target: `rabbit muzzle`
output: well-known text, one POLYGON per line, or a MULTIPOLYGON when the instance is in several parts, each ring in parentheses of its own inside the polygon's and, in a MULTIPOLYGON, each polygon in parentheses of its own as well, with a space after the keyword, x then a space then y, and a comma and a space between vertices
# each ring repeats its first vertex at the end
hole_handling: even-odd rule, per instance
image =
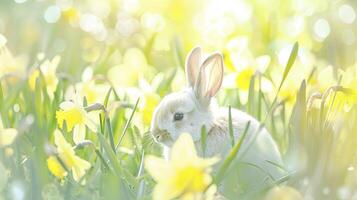
POLYGON ((152 131, 152 136, 153 134, 154 139, 157 143, 161 143, 167 145, 171 144, 173 143, 173 139, 170 135, 166 130, 157 130, 159 131, 155 130, 157 131, 152 131))

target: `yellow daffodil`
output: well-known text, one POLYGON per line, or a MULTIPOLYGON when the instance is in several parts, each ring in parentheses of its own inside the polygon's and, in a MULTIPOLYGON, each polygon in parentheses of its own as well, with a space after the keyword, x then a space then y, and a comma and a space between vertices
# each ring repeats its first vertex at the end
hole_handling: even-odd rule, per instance
POLYGON ((55 176, 61 179, 68 175, 68 173, 63 167, 60 163, 55 156, 50 156, 47 160, 47 166, 51 173, 55 176))
POLYGON ((22 77, 24 75, 26 67, 26 58, 22 56, 14 57, 7 47, 5 46, 1 47, 0 48, 0 77, 2 77, 6 75, 11 75, 18 76, 22 77))
MULTIPOLYGON (((146 169, 157 183, 153 192, 153 199, 160 200, 165 200, 177 198, 186 199, 202 199, 208 195, 205 191, 210 185, 212 182, 212 178, 209 173, 212 165, 218 161, 218 158, 210 158, 206 159, 198 157, 195 148, 193 141, 190 135, 184 132, 178 139, 172 148, 171 156, 169 162, 163 159, 155 156, 147 156, 145 161, 146 169)), ((211 190, 210 195, 215 193, 211 191, 215 189, 214 185, 206 191, 211 190)))
MULTIPOLYGON (((62 134, 59 130, 55 130, 54 134, 56 147, 57 147, 57 152, 59 157, 63 162, 68 169, 72 171, 73 177, 76 182, 80 181, 83 176, 84 176, 86 172, 91 166, 91 165, 88 161, 84 160, 76 155, 71 144, 66 141, 62 134)), ((55 157, 52 156, 47 159, 47 164, 49 169, 52 174, 59 178, 63 178, 63 177, 67 176, 67 173, 55 157)))
POLYGON ((86 127, 86 126, 93 131, 96 131, 96 126, 94 122, 89 118, 88 114, 85 110, 83 106, 82 106, 78 103, 71 101, 65 101, 60 104, 60 110, 56 111, 56 115, 57 121, 59 128, 63 128, 63 124, 65 120, 66 124, 66 127, 69 132, 73 130, 73 141, 77 144, 81 142, 85 139, 86 127))
POLYGON ((73 26, 76 25, 76 24, 79 20, 80 14, 78 10, 74 7, 69 7, 63 10, 62 11, 62 15, 64 20, 73 26))
POLYGON ((342 72, 342 78, 341 85, 344 87, 349 88, 352 90, 347 94, 346 92, 347 98, 347 100, 349 104, 357 104, 357 91, 356 87, 357 83, 357 62, 356 64, 346 69, 346 71, 342 72))
MULTIPOLYGON (((256 72, 264 73, 268 67, 271 61, 271 57, 267 55, 263 55, 256 58, 254 57, 248 47, 248 39, 244 37, 237 37, 232 39, 227 43, 226 47, 226 51, 227 57, 225 60, 228 70, 231 71, 225 78, 226 79, 222 85, 226 88, 237 88, 241 91, 248 91, 251 79, 256 72)), ((265 90, 270 90, 273 84, 266 78, 262 77, 262 90, 265 92, 271 92, 265 90)))
POLYGON ((317 86, 316 90, 319 92, 323 92, 327 90, 328 88, 332 86, 337 85, 337 80, 336 82, 334 71, 334 67, 330 65, 319 69, 316 79, 317 83, 315 86, 317 86))
POLYGON ((106 94, 109 90, 110 86, 109 84, 100 84, 96 83, 96 81, 93 77, 93 69, 89 67, 87 67, 82 74, 82 81, 78 83, 73 87, 70 87, 67 91, 66 96, 72 96, 77 94, 75 94, 77 91, 80 96, 80 101, 83 102, 84 97, 86 98, 88 106, 89 105, 96 103, 103 103, 106 96, 106 94))
POLYGON ((2 148, 11 145, 15 140, 18 134, 18 131, 16 129, 12 128, 4 128, 2 122, 1 117, 0 119, 0 148, 2 148))
POLYGON ((36 87, 36 83, 37 79, 40 75, 40 73, 38 69, 36 69, 32 71, 29 76, 28 81, 29 86, 32 91, 34 91, 36 87))
POLYGON ((155 108, 158 104, 160 100, 160 95, 155 92, 155 88, 158 88, 157 83, 158 83, 163 80, 159 78, 161 76, 156 76, 150 83, 142 77, 139 81, 139 90, 135 92, 134 90, 133 94, 138 93, 141 95, 139 96, 134 98, 136 98, 140 97, 141 100, 139 106, 140 111, 141 111, 143 123, 145 125, 150 125, 151 119, 155 108))
POLYGON ((46 86, 47 92, 50 98, 52 99, 55 91, 56 91, 58 83, 58 79, 56 75, 56 70, 60 61, 60 56, 56 56, 50 61, 51 60, 46 60, 41 64, 39 68, 32 71, 29 77, 28 82, 31 90, 35 90, 37 77, 38 78, 40 75, 41 72, 43 76, 44 77, 46 86))
POLYGON ((239 73, 237 74, 236 79, 236 84, 238 88, 243 90, 247 90, 249 89, 250 81, 251 77, 254 75, 255 71, 253 68, 249 67, 248 67, 244 69, 239 73))
POLYGON ((152 115, 156 106, 157 106, 160 100, 160 96, 158 94, 146 92, 145 94, 144 92, 144 98, 142 110, 143 116, 143 120, 144 124, 149 125, 151 121, 152 115))
POLYGON ((151 69, 150 65, 148 65, 144 52, 140 49, 136 48, 132 48, 127 50, 123 56, 123 59, 122 64, 120 64, 109 69, 107 74, 108 78, 113 84, 114 85, 118 85, 122 87, 129 87, 136 86, 141 75, 142 75, 147 71, 151 69))

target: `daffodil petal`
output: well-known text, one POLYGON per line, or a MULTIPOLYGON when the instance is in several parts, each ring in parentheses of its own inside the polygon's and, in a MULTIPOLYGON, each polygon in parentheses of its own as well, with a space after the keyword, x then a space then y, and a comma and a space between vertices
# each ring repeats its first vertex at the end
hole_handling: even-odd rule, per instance
POLYGON ((66 110, 74 107, 75 106, 74 102, 70 101, 65 101, 60 104, 60 108, 63 110, 66 110))
POLYGON ((61 132, 57 129, 56 129, 54 133, 55 139, 55 143, 57 147, 58 151, 58 153, 62 153, 67 151, 68 152, 71 154, 74 154, 74 152, 71 145, 66 141, 61 132))
POLYGON ((84 176, 86 172, 91 166, 91 165, 88 161, 84 160, 77 156, 75 156, 74 162, 74 166, 72 167, 73 177, 76 182, 80 181, 83 176, 84 176))
POLYGON ((160 183, 154 187, 153 194, 153 199, 156 200, 165 200, 172 199, 180 195, 180 192, 178 191, 173 190, 173 189, 170 184, 160 183))
POLYGON ((61 179, 66 176, 68 175, 67 171, 65 171, 65 170, 62 166, 58 161, 56 157, 52 156, 50 156, 47 160, 47 164, 48 168, 53 175, 61 179))
POLYGON ((51 70, 55 72, 61 59, 62 58, 58 55, 56 55, 51 61, 51 65, 50 66, 51 70))
MULTIPOLYGON (((84 119, 84 122, 85 124, 91 131, 96 132, 97 130, 97 126, 93 121, 91 118, 95 116, 91 115, 90 114, 89 112, 88 115, 87 113, 84 119)), ((97 118, 98 117, 97 113, 95 117, 97 118)))
POLYGON ((145 159, 145 167, 146 169, 156 181, 160 181, 164 179, 167 179, 170 173, 170 170, 172 170, 168 162, 161 158, 155 156, 147 155, 145 159))
POLYGON ((173 164, 174 165, 178 167, 186 164, 190 164, 193 159, 194 161, 197 157, 197 155, 194 143, 191 136, 187 133, 182 133, 178 139, 173 146, 171 152, 171 160, 173 164))
POLYGON ((85 140, 86 132, 86 128, 84 124, 81 124, 74 126, 73 136, 73 140, 75 144, 78 144, 85 140))
POLYGON ((6 129, 0 130, 0 147, 4 147, 12 144, 16 138, 18 134, 18 131, 16 129, 12 128, 8 128, 6 129))
POLYGON ((215 185, 211 185, 206 191, 204 195, 206 197, 203 199, 208 200, 212 200, 216 199, 215 197, 217 190, 217 186, 215 185))

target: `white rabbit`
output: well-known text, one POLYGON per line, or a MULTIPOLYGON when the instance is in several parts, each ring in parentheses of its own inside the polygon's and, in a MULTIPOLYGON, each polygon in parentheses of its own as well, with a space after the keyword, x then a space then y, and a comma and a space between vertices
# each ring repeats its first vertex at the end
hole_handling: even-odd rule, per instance
MULTIPOLYGON (((223 76, 223 59, 221 53, 212 53, 208 58, 203 61, 200 47, 196 47, 191 51, 186 60, 186 74, 189 87, 181 91, 165 96, 155 110, 153 115, 151 127, 151 132, 156 141, 162 144, 166 150, 176 141, 180 134, 185 132, 190 133, 195 143, 197 151, 202 155, 201 142, 201 127, 204 125, 207 131, 205 156, 219 155, 223 159, 228 154, 232 147, 228 127, 228 108, 220 108, 215 101, 214 97, 221 87, 223 76)), ((281 170, 275 165, 270 163, 282 164, 281 157, 276 144, 268 131, 264 128, 258 132, 260 123, 247 113, 231 108, 232 123, 234 132, 235 143, 244 131, 246 125, 250 120, 250 125, 246 136, 239 154, 240 157, 237 162, 234 169, 239 169, 235 178, 239 179, 239 186, 231 185, 229 190, 236 190, 243 191, 244 187, 248 188, 268 180, 269 178, 274 179, 280 178, 282 174, 281 170)))

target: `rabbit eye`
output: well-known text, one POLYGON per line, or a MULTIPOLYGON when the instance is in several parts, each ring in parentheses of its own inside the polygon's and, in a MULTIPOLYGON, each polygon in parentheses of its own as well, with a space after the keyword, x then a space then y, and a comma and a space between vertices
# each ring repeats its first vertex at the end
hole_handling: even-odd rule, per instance
POLYGON ((174 114, 174 121, 178 121, 183 119, 184 115, 183 113, 179 112, 178 112, 174 114))

